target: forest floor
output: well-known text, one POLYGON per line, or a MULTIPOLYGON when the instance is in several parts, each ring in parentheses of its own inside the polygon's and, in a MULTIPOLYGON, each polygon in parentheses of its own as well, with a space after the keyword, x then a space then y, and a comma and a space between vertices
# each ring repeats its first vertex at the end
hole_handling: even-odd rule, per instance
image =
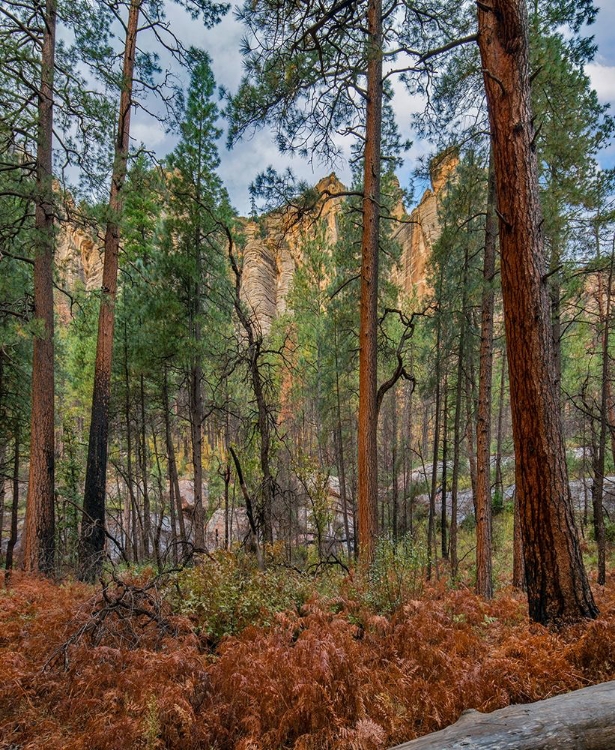
POLYGON ((444 580, 425 584, 411 570, 392 565, 369 582, 333 571, 316 580, 278 566, 262 574, 239 556, 223 552, 182 573, 156 577, 152 569, 108 578, 105 590, 68 581, 58 583, 14 573, 7 587, 0 588, 0 749, 127 750, 134 748, 159 748, 213 750, 378 750, 442 728, 456 720, 464 709, 492 710, 514 703, 529 702, 615 678, 615 575, 611 574, 605 587, 593 586, 601 614, 597 620, 555 632, 528 622, 523 594, 502 587, 493 602, 484 602, 463 585, 453 588, 444 580))

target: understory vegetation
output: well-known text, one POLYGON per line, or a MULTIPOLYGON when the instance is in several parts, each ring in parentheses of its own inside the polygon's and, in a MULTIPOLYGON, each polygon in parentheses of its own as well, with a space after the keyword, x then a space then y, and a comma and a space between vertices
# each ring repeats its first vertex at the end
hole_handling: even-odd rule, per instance
MULTIPOLYGON (((595 591, 601 614, 597 620, 555 631, 529 622, 524 594, 502 583, 494 601, 484 601, 467 586, 473 571, 463 564, 455 588, 442 565, 432 583, 425 583, 420 556, 400 545, 393 560, 392 548, 381 549, 370 578, 330 568, 310 575, 285 567, 272 549, 266 571, 259 571, 250 557, 224 552, 199 558, 193 567, 160 575, 150 568, 108 571, 100 588, 69 581, 60 584, 15 572, 0 593, 0 747, 100 750, 127 748, 223 750, 343 749, 376 750, 445 727, 469 707, 488 712, 512 703, 525 703, 615 678, 615 581, 612 575, 595 591)), ((508 546, 506 517, 500 517, 504 557, 508 546)))
POLYGON ((488 711, 513 703, 525 703, 615 678, 615 122, 595 82, 612 70, 588 29, 599 16, 593 1, 459 0, 247 0, 219 27, 232 6, 212 0, 0 0, 0 566, 0 750, 380 750, 454 723, 465 709, 488 711), (313 177, 309 185, 284 164, 288 157, 313 177), (317 180, 314 169, 345 169, 317 180))

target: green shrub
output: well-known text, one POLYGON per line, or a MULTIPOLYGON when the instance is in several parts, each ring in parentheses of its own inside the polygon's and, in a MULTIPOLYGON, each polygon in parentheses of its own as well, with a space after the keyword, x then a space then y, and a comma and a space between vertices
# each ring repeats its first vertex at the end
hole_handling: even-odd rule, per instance
POLYGON ((275 565, 263 571, 259 571, 254 559, 247 555, 221 551, 194 568, 187 569, 178 575, 176 592, 173 596, 174 607, 178 613, 190 617, 200 632, 206 635, 213 645, 223 637, 237 633, 249 625, 269 626, 276 612, 299 609, 314 591, 314 583, 309 577, 280 565, 275 565))
POLYGON ((374 562, 367 574, 359 576, 355 579, 353 597, 357 599, 369 609, 380 614, 391 614, 405 603, 421 596, 423 590, 427 560, 426 550, 423 545, 419 545, 409 534, 396 544, 389 540, 381 540, 376 549, 374 562))

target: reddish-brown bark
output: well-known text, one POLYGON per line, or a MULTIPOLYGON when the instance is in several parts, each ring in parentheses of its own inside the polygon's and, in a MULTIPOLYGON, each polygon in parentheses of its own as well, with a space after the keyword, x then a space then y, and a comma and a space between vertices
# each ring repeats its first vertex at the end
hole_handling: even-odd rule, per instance
POLYGON ((479 43, 491 126, 500 230, 501 274, 511 393, 511 408, 516 461, 516 489, 519 505, 530 618, 543 624, 569 622, 596 616, 597 611, 585 572, 578 542, 569 487, 557 386, 542 233, 534 136, 531 110, 526 8, 523 0, 492 0, 489 4, 478 3, 479 43))
POLYGON ((119 119, 109 204, 109 218, 106 229, 104 247, 104 260, 91 417, 79 558, 81 577, 85 580, 94 580, 101 566, 105 542, 105 505, 107 454, 115 307, 117 291, 118 262, 120 238, 120 221, 123 208, 123 192, 126 176, 130 136, 130 121, 138 23, 142 0, 131 0, 126 36, 123 67, 123 80, 120 98, 119 119))
POLYGON ((377 507, 378 503, 377 434, 378 407, 377 402, 377 319, 380 204, 381 138, 382 114, 382 13, 381 0, 369 0, 367 19, 369 42, 369 54, 367 76, 366 125, 364 159, 364 185, 360 309, 358 449, 358 535, 360 560, 367 565, 373 561, 378 531, 377 507))
POLYGON ((54 323, 53 290, 54 215, 52 177, 53 104, 56 21, 56 0, 48 0, 45 11, 38 110, 37 138, 35 220, 34 295, 34 317, 40 326, 34 338, 32 376, 31 441, 28 490, 26 510, 24 556, 24 566, 27 571, 51 573, 54 566, 55 547, 54 480, 55 468, 54 419, 54 323))

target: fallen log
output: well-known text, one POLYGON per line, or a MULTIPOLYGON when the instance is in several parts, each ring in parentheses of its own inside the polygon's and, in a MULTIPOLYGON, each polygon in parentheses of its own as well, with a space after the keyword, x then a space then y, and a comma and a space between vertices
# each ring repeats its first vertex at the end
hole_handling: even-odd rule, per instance
POLYGON ((615 750, 615 680, 526 705, 513 705, 485 714, 475 710, 464 711, 456 723, 440 731, 397 746, 390 750, 615 750))

